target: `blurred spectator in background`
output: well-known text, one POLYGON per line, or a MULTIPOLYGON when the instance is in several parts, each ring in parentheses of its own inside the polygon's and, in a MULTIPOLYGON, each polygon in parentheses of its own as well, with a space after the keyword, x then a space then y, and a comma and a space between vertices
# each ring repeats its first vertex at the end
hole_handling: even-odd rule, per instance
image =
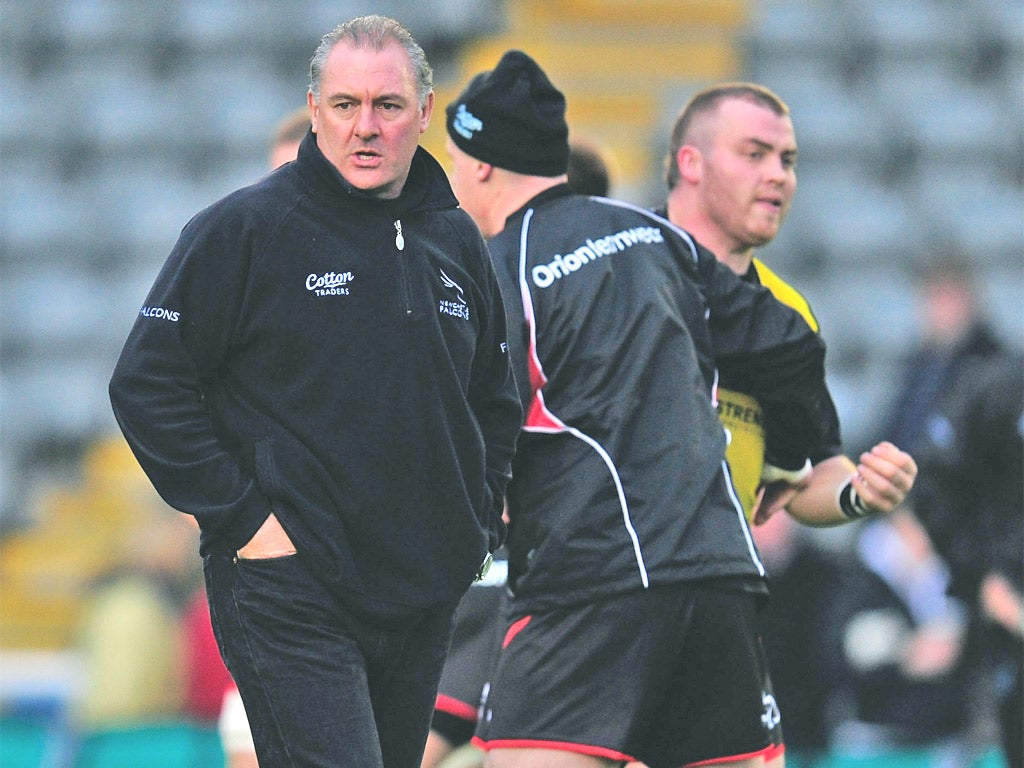
POLYGON ((827 615, 823 658, 832 660, 839 687, 833 702, 833 750, 840 754, 855 756, 887 755, 908 748, 928 750, 934 761, 930 765, 954 768, 970 765, 969 708, 967 697, 967 669, 962 655, 966 624, 965 605, 948 595, 949 573, 934 550, 926 532, 909 510, 902 509, 864 524, 856 543, 855 554, 833 595, 827 615))
POLYGON ((110 572, 97 582, 87 601, 78 637, 86 680, 85 691, 77 703, 76 720, 84 732, 142 725, 179 717, 183 712, 185 669, 181 629, 181 609, 199 577, 194 555, 199 533, 180 514, 170 509, 153 493, 149 509, 138 508, 139 524, 127 541, 127 548, 110 572))
POLYGON ((986 318, 982 314, 972 275, 973 268, 965 258, 951 253, 922 264, 917 272, 920 306, 920 339, 916 347, 908 352, 904 361, 902 379, 895 388, 895 399, 882 415, 878 432, 883 433, 914 456, 932 443, 943 441, 948 433, 948 421, 944 415, 956 399, 958 378, 980 361, 1001 351, 1002 345, 986 318))
POLYGON ((184 638, 185 690, 183 712, 190 720, 203 727, 212 727, 217 724, 226 690, 235 687, 221 657, 212 628, 204 584, 200 584, 193 592, 182 614, 182 630, 184 638))
POLYGON ((588 140, 576 138, 570 141, 570 151, 567 169, 568 184, 575 191, 580 194, 596 196, 608 196, 610 188, 610 174, 604 151, 594 143, 588 140))
POLYGON ((271 142, 269 154, 269 169, 273 170, 297 157, 299 146, 311 127, 311 118, 308 106, 301 106, 281 119, 275 129, 271 142))
POLYGON ((946 411, 935 419, 938 425, 922 453, 922 485, 915 502, 952 574, 950 592, 971 608, 968 656, 979 720, 983 726, 986 717, 996 717, 1007 759, 1013 768, 1022 766, 1022 734, 1024 730, 1022 665, 1024 620, 1021 597, 1024 592, 1024 374, 1024 356, 1018 351, 971 363, 960 375, 946 411))
MULTIPOLYGON (((974 268, 966 257, 951 252, 921 265, 918 270, 920 309, 920 341, 906 356, 903 377, 890 408, 883 414, 882 427, 914 452, 921 466, 918 482, 906 501, 951 573, 950 592, 970 610, 963 654, 971 685, 965 695, 972 705, 973 727, 983 741, 993 725, 998 690, 1015 691, 1019 708, 1020 681, 1013 689, 1005 680, 1020 668, 1019 628, 1015 641, 1001 629, 994 632, 980 602, 987 574, 1007 573, 1018 596, 1021 588, 1022 511, 1020 429, 1020 374, 1015 375, 1015 354, 1008 351, 985 314, 974 282, 974 268)), ((1018 746, 1023 728, 1019 715, 1013 730, 1018 746)))

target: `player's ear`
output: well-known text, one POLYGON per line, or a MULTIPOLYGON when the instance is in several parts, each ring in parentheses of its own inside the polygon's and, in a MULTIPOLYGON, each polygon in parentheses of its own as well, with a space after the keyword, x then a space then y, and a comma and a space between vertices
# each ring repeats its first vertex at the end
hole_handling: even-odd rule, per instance
POLYGON ((675 161, 679 171, 680 177, 689 183, 698 183, 702 177, 703 167, 703 157, 701 152, 695 145, 682 145, 676 153, 675 161))

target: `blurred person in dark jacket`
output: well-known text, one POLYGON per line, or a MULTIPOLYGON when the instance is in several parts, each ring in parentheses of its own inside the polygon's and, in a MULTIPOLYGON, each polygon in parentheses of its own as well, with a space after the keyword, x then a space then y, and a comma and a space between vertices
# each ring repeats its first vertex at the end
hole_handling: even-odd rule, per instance
POLYGON ((838 681, 838 696, 831 702, 832 750, 846 755, 886 755, 904 749, 926 750, 936 766, 952 768, 970 764, 971 747, 969 731, 968 670, 963 657, 967 612, 963 603, 947 594, 950 573, 934 549, 923 526, 908 509, 904 508, 864 523, 826 615, 823 657, 831 660, 831 676, 838 681))
POLYGON ((920 303, 920 340, 905 356, 901 379, 894 389, 896 395, 880 421, 882 432, 914 456, 947 434, 945 413, 955 399, 959 379, 977 363, 1002 351, 1003 345, 982 311, 970 264, 962 256, 947 254, 923 264, 916 269, 920 303))
MULTIPOLYGON (((962 652, 971 684, 967 693, 972 706, 973 727, 983 740, 1002 698, 998 691, 1015 692, 1018 709, 1021 683, 1009 684, 1021 664, 1020 633, 994 629, 984 610, 982 585, 988 581, 996 595, 1020 595, 1022 574, 1021 551, 1024 544, 1021 521, 1024 493, 1021 489, 1020 406, 1022 381, 1019 352, 1009 350, 986 315, 973 268, 967 256, 950 251, 916 267, 920 300, 920 341, 907 354, 897 393, 881 423, 886 432, 914 453, 919 463, 918 481, 906 501, 950 571, 949 592, 970 610, 962 652)), ((1020 752, 1021 717, 1010 730, 1018 742, 1010 751, 1020 752)))
POLYGON ((1019 351, 1001 355, 973 365, 961 376, 951 408, 942 417, 941 439, 934 442, 922 453, 924 482, 919 491, 917 506, 925 512, 930 534, 951 571, 950 593, 972 608, 967 650, 982 713, 996 716, 1007 760, 1015 768, 1022 766, 1022 736, 1024 721, 1022 710, 1022 669, 1024 618, 1022 599, 1024 592, 1024 356, 1019 351))

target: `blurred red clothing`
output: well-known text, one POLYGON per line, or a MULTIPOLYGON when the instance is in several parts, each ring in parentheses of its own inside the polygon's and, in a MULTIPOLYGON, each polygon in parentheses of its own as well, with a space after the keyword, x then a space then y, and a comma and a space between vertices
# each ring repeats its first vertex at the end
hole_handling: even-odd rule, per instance
POLYGON ((203 723, 217 724, 226 689, 235 685, 223 662, 213 631, 204 587, 199 587, 194 593, 185 607, 183 615, 183 631, 185 639, 185 691, 183 709, 185 715, 203 723))

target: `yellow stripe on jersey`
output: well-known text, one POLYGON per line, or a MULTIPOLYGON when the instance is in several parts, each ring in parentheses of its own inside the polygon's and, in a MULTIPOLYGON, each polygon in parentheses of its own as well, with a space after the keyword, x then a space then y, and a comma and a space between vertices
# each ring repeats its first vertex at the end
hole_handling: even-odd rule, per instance
POLYGON ((800 313, 815 332, 819 333, 819 327, 807 301, 798 291, 787 283, 757 258, 753 258, 753 262, 761 283, 770 290, 778 300, 800 313))
MULTIPOLYGON (((743 393, 720 389, 718 393, 718 411, 720 420, 728 432, 729 440, 726 454, 738 496, 748 520, 752 519, 764 463, 765 439, 761 405, 752 397, 743 393)), ((754 265, 761 283, 770 290, 777 299, 800 313, 815 332, 819 332, 819 326, 805 298, 759 260, 755 258, 754 265)))

